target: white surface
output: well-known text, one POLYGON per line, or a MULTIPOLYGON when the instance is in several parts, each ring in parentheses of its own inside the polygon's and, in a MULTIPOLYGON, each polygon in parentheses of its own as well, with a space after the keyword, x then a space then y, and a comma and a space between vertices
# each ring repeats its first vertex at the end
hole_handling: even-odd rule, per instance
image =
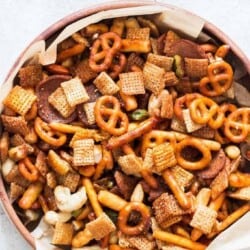
MULTIPOLYGON (((56 21, 73 12, 91 5, 104 2, 104 0, 34 0, 31 1, 27 0, 17 1, 19 0, 0 0, 0 29, 1 33, 0 40, 0 83, 2 83, 6 76, 8 71, 22 50, 39 34, 56 21)), ((250 15, 249 17, 250 4, 250 0, 211 0, 207 1, 193 0, 159 0, 159 2, 166 2, 189 10, 203 17, 217 26, 236 42, 249 58, 250 56, 250 31, 249 27, 250 15)), ((27 243, 22 238, 8 219, 0 206, 0 248, 6 250, 11 250, 15 249, 22 250, 27 250, 31 249, 27 243)))

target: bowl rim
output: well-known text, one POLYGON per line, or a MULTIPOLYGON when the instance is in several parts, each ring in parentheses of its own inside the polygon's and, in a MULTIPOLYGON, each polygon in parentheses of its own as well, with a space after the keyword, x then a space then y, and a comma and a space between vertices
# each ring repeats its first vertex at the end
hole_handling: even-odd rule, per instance
MULTIPOLYGON (((47 28, 34 39, 18 57, 9 71, 6 77, 4 82, 6 81, 14 69, 20 61, 25 52, 29 49, 31 45, 40 40, 46 40, 65 26, 71 23, 80 19, 101 11, 115 9, 119 8, 136 7, 148 5, 156 5, 176 10, 181 10, 187 14, 193 16, 199 17, 205 22, 203 29, 208 31, 223 42, 229 45, 234 53, 240 60, 243 64, 249 75, 250 73, 250 61, 240 48, 222 31, 216 26, 205 19, 194 13, 179 7, 166 3, 155 0, 143 0, 139 1, 131 0, 121 1, 109 1, 102 3, 83 8, 64 17, 47 28)), ((11 203, 10 202, 6 191, 4 182, 1 173, 0 176, 0 197, 1 203, 5 213, 16 228, 27 242, 35 249, 35 243, 34 239, 31 234, 23 224, 17 215, 11 203)))

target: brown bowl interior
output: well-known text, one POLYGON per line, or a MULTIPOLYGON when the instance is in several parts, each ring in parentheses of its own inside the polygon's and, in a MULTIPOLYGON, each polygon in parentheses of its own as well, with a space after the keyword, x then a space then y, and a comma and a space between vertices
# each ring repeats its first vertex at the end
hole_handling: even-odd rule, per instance
MULTIPOLYGON (((120 8, 141 6, 150 5, 157 5, 162 6, 173 9, 179 9, 171 5, 166 4, 162 3, 158 3, 154 1, 131 1, 109 2, 93 6, 86 9, 80 10, 60 20, 40 34, 30 45, 37 41, 42 40, 47 40, 64 27, 69 24, 79 19, 101 11, 120 8)), ((0 175, 0 198, 2 202, 4 210, 12 222, 22 235, 33 248, 35 248, 35 243, 33 238, 30 233, 20 220, 15 211, 8 198, 3 180, 0 175)), ((220 30, 212 24, 206 21, 205 20, 204 31, 214 35, 218 40, 226 44, 230 45, 231 49, 235 55, 241 61, 249 75, 250 73, 250 61, 232 40, 220 30)), ((19 56, 6 78, 7 79, 22 57, 25 51, 19 56)), ((186 11, 190 15, 195 15, 187 11, 186 11)))

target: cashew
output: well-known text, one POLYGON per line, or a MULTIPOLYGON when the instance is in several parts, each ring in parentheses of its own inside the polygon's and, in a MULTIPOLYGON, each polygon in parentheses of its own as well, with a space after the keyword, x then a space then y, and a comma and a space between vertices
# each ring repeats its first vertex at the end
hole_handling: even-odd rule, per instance
POLYGON ((2 171, 3 177, 6 177, 10 172, 13 167, 14 167, 15 163, 14 161, 8 158, 7 159, 2 165, 2 171))
POLYGON ((66 222, 72 217, 71 213, 65 212, 60 212, 58 213, 54 211, 50 211, 46 212, 44 216, 44 220, 47 224, 54 225, 58 222, 66 222))
POLYGON ((76 193, 72 194, 70 193, 70 189, 59 185, 55 188, 54 193, 56 201, 56 203, 60 211, 65 212, 71 212, 80 208, 86 203, 87 199, 86 190, 85 192, 85 187, 81 187, 76 193))

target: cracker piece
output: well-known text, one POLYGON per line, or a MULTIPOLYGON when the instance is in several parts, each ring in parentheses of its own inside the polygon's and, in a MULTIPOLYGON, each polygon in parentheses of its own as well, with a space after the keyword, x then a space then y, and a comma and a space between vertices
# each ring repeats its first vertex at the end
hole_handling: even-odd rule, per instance
POLYGON ((85 59, 79 63, 74 70, 74 76, 76 76, 80 78, 83 84, 88 82, 96 77, 98 74, 90 68, 88 59, 85 59))
POLYGON ((76 190, 79 184, 80 179, 80 175, 77 173, 72 172, 68 172, 66 175, 62 176, 60 176, 60 184, 64 186, 69 188, 72 194, 73 193, 76 191, 76 190))
POLYGON ((47 164, 47 156, 44 152, 40 150, 37 155, 35 165, 36 167, 39 171, 42 176, 45 177, 49 170, 49 168, 47 164))
POLYGON ((229 185, 228 176, 227 170, 225 169, 226 168, 222 169, 212 182, 210 185, 211 191, 211 196, 213 200, 217 198, 228 186, 229 185))
POLYGON ((153 211, 157 222, 160 226, 164 221, 168 221, 170 217, 180 216, 186 214, 187 212, 180 207, 177 201, 174 196, 167 193, 162 193, 153 203, 153 211))
POLYGON ((126 72, 131 71, 131 67, 133 66, 137 66, 142 69, 144 64, 144 60, 136 53, 134 52, 132 53, 128 56, 126 68, 125 72, 126 70, 126 72))
POLYGON ((134 95, 145 94, 145 92, 143 76, 142 72, 127 72, 129 73, 125 73, 119 74, 120 81, 121 85, 121 89, 124 94, 129 95, 134 95))
POLYGON ((52 241, 51 243, 55 245, 71 245, 73 236, 74 229, 73 231, 73 226, 71 223, 67 223, 57 222, 55 226, 54 234, 53 235, 52 241))
POLYGON ((205 234, 209 234, 212 230, 214 224, 216 220, 217 214, 218 213, 214 210, 210 208, 203 205, 198 205, 192 219, 190 223, 191 226, 200 230, 205 234))
POLYGON ((190 186, 191 183, 194 177, 194 175, 190 172, 177 165, 173 167, 172 166, 171 171, 179 186, 183 188, 190 186))
POLYGON ((139 250, 154 250, 155 248, 155 242, 151 240, 149 240, 146 236, 138 235, 140 236, 135 236, 127 237, 128 242, 133 246, 131 247, 133 247, 139 250))
POLYGON ((119 87, 118 86, 109 75, 105 72, 101 72, 95 79, 93 82, 100 92, 104 95, 113 95, 119 91, 119 87))
POLYGON ((92 234, 94 239, 99 240, 103 238, 105 236, 112 232, 116 229, 116 227, 112 221, 107 215, 106 213, 103 213, 94 220, 86 224, 86 229, 92 234))
POLYGON ((134 247, 132 245, 128 240, 129 236, 126 235, 120 232, 118 234, 118 243, 120 247, 125 248, 130 248, 134 247))
POLYGON ((150 34, 150 29, 148 28, 128 28, 127 31, 126 38, 128 39, 135 40, 133 39, 144 40, 149 40, 150 34))
POLYGON ((173 96, 171 94, 167 93, 166 94, 165 93, 163 97, 162 95, 161 104, 160 117, 163 118, 168 119, 172 119, 172 118, 174 114, 174 112, 173 107, 174 109, 173 96))
POLYGON ((24 144, 25 142, 24 138, 19 134, 15 134, 10 138, 10 142, 11 146, 15 146, 13 147, 18 146, 24 144))
POLYGON ((208 65, 208 59, 198 59, 188 58, 184 58, 185 65, 185 69, 186 75, 192 78, 201 78, 207 75, 208 65))
POLYGON ((61 86, 66 96, 66 98, 70 106, 73 107, 81 103, 87 102, 90 98, 87 93, 80 79, 81 78, 76 77, 68 81, 63 82, 62 81, 61 86))
POLYGON ((158 41, 158 39, 150 37, 150 40, 153 54, 158 55, 160 55, 161 54, 159 50, 158 41))
POLYGON ((199 129, 192 132, 192 136, 195 136, 201 138, 209 139, 213 139, 215 135, 216 130, 215 132, 215 130, 208 126, 203 126, 203 127, 199 129))
POLYGON ((168 87, 174 86, 178 84, 179 82, 179 80, 176 75, 175 72, 171 71, 167 72, 166 72, 164 76, 165 80, 165 86, 168 87))
POLYGON ((172 70, 173 62, 174 61, 173 57, 169 57, 161 55, 153 54, 154 53, 149 53, 147 58, 147 62, 151 63, 159 67, 164 69, 167 73, 168 72, 172 70))
POLYGON ((243 200, 250 201, 250 188, 249 186, 247 187, 239 188, 238 190, 233 193, 228 193, 228 196, 232 198, 237 199, 243 200))
POLYGON ((92 139, 82 139, 80 140, 76 140, 73 145, 73 165, 76 166, 82 166, 93 165, 95 164, 94 153, 94 140, 92 139))
POLYGON ((51 188, 52 189, 54 189, 57 185, 57 180, 56 173, 53 171, 51 171, 47 173, 46 176, 46 182, 47 186, 51 188))
POLYGON ((29 129, 26 121, 23 116, 14 117, 12 116, 1 115, 2 121, 2 123, 6 131, 7 131, 14 134, 20 134, 24 136, 28 134, 29 133, 29 129))
POLYGON ((23 116, 28 112, 32 105, 36 100, 37 98, 35 94, 31 91, 25 89, 17 85, 13 88, 11 90, 3 102, 3 104, 7 107, 11 109, 17 113, 23 116))
POLYGON ((62 88, 60 87, 58 87, 48 98, 48 102, 65 118, 69 117, 74 111, 75 109, 75 107, 71 107, 68 102, 65 94, 62 88))
POLYGON ((177 163, 174 152, 174 150, 173 146, 169 143, 164 143, 154 147, 153 150, 152 155, 154 163, 153 172, 160 174, 163 171, 168 168, 176 165, 177 163))
POLYGON ((190 113, 189 109, 183 109, 182 111, 185 127, 186 125, 186 131, 189 133, 193 132, 203 127, 205 125, 195 123, 192 119, 190 113))
POLYGON ((84 104, 83 105, 83 106, 87 119, 89 125, 91 125, 95 124, 96 120, 95 119, 94 109, 96 102, 89 102, 84 104))
POLYGON ((147 148, 143 161, 143 169, 152 169, 154 164, 153 157, 153 150, 151 148, 147 148))
POLYGON ((165 71, 164 69, 157 66, 151 63, 147 62, 146 62, 143 69, 144 80, 145 88, 149 90, 154 94, 157 96, 158 96, 165 86, 165 81, 164 77, 165 71))
POLYGON ((175 216, 170 216, 164 220, 165 221, 160 224, 161 228, 166 229, 171 226, 181 221, 183 217, 182 215, 179 215, 175 216))
POLYGON ((38 64, 33 64, 35 65, 29 65, 24 67, 19 70, 18 76, 20 80, 19 84, 23 87, 35 87, 41 80, 42 82, 43 76, 42 65, 38 64))
POLYGON ((180 120, 174 115, 171 122, 171 128, 172 130, 184 133, 188 132, 186 130, 185 122, 184 124, 184 122, 180 120))
POLYGON ((136 156, 132 154, 128 154, 130 155, 121 156, 118 158, 118 162, 122 170, 125 174, 130 175, 140 176, 140 172, 143 168, 143 163, 142 158, 136 156))
POLYGON ((24 193, 25 189, 25 188, 21 186, 16 183, 12 182, 10 185, 10 189, 9 196, 11 201, 15 201, 18 198, 24 193))

